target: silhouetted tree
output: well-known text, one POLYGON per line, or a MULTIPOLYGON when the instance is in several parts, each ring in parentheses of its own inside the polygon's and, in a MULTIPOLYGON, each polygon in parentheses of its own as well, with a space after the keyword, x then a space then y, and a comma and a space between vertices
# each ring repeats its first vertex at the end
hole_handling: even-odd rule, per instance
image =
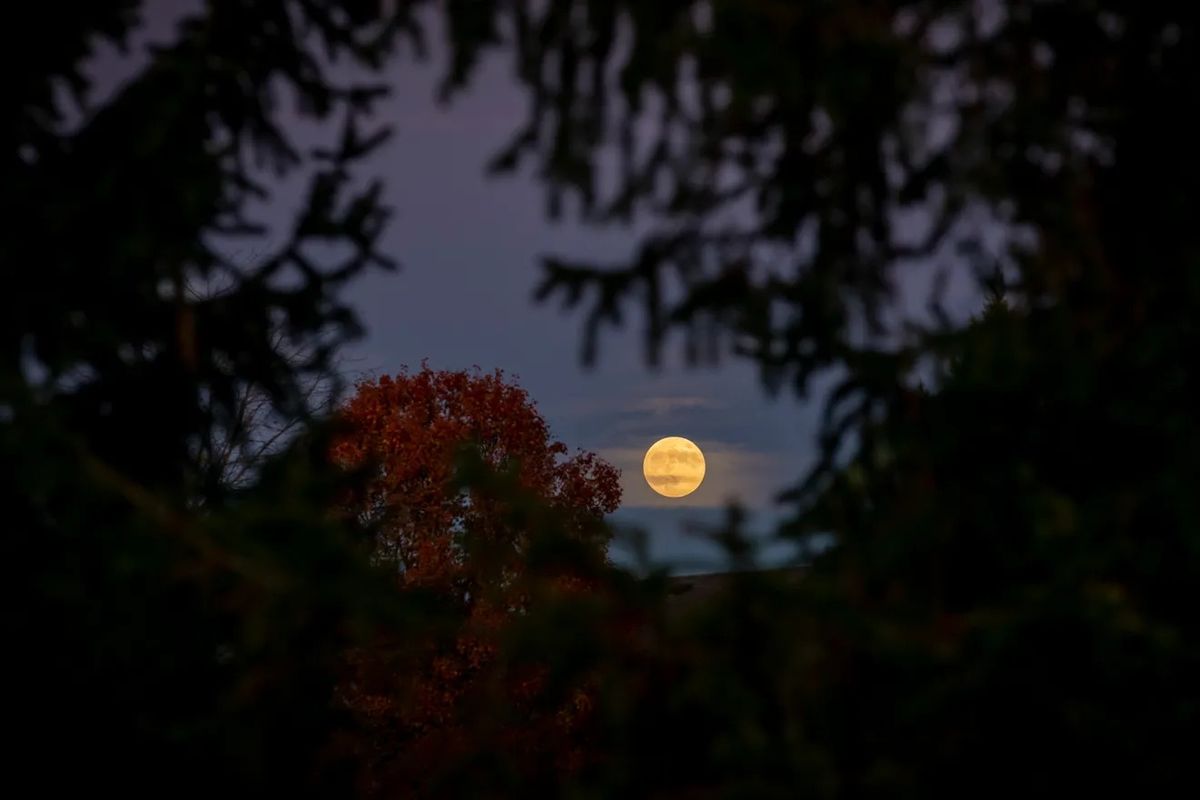
POLYGON ((789 382, 803 395, 821 372, 833 375, 817 468, 787 496, 797 513, 783 533, 801 541, 833 535, 798 587, 783 589, 747 577, 697 619, 690 635, 662 633, 678 652, 642 651, 641 668, 610 669, 595 747, 602 763, 580 786, 613 794, 797 796, 1008 796, 1023 791, 1160 793, 1195 784, 1186 747, 1200 736, 1200 698, 1193 684, 1200 633, 1190 591, 1200 577, 1199 387, 1189 364, 1198 348, 1199 256, 1194 228, 1200 194, 1200 74, 1197 13, 1172 3, 935 0, 783 3, 769 1, 552 2, 449 5, 454 58, 446 87, 466 86, 475 63, 487 49, 509 49, 531 100, 529 120, 493 163, 503 171, 530 161, 547 186, 551 213, 571 207, 590 223, 650 225, 627 263, 598 264, 572 253, 548 258, 539 297, 560 296, 586 313, 584 358, 595 357, 598 331, 639 302, 652 363, 671 332, 681 330, 693 359, 732 353, 760 364, 768 389, 789 382), (895 289, 930 268, 1005 298, 965 324, 934 293, 927 317, 901 313, 895 289))
POLYGON ((357 186, 353 166, 382 140, 383 132, 363 131, 363 119, 383 89, 369 83, 334 81, 326 58, 370 72, 394 48, 405 22, 404 9, 387 18, 378 3, 209 3, 181 20, 175 37, 103 103, 94 102, 82 66, 100 39, 121 45, 138 23, 140 3, 22 4, 4 13, 0 78, 6 110, 0 128, 0 263, 8 286, 0 296, 0 458, 3 464, 5 599, 7 778, 14 791, 182 794, 341 794, 353 788, 344 737, 351 729, 331 700, 345 646, 379 624, 401 624, 407 607, 369 565, 366 543, 328 514, 339 480, 326 466, 325 433, 310 424, 302 387, 329 374, 331 352, 359 328, 337 292, 371 265, 389 264, 375 247, 385 218, 377 185, 357 186), (201 445, 223 435, 235 449, 247 441, 234 423, 245 391, 269 399, 274 415, 302 421, 303 434, 240 487, 214 479, 201 445), (268 196, 273 176, 309 167, 311 180, 299 213, 277 249, 249 268, 221 254, 229 242, 262 234, 247 209, 268 196), (282 96, 295 103, 298 117, 340 122, 340 137, 311 157, 301 152, 275 111, 282 96), (228 288, 207 298, 190 297, 185 289, 211 279, 228 288), (338 262, 311 257, 312 243, 340 245, 338 262))

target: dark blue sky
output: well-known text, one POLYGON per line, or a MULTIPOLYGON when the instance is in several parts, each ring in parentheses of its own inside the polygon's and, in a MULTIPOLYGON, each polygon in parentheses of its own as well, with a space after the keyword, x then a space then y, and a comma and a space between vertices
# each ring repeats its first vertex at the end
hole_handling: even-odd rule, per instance
MULTIPOLYGON (((684 571, 714 566, 714 550, 682 530, 688 522, 716 523, 726 502, 738 499, 751 513, 752 526, 767 529, 780 513, 772 497, 800 477, 813 458, 819 398, 802 403, 790 394, 768 398, 751 364, 728 359, 716 367, 687 368, 677 341, 657 371, 645 366, 639 316, 631 307, 626 328, 603 337, 598 365, 587 371, 580 364, 580 316, 532 302, 540 255, 549 252, 602 258, 623 256, 636 242, 636 230, 593 230, 568 221, 552 225, 545 216, 542 189, 530 175, 493 179, 485 178, 484 165, 524 119, 525 98, 510 77, 509 63, 495 56, 481 64, 469 90, 443 108, 433 100, 441 65, 437 47, 430 62, 418 65, 401 57, 384 75, 394 92, 379 108, 379 121, 393 125, 395 134, 365 170, 383 179, 394 217, 385 237, 385 249, 404 264, 399 274, 372 273, 348 292, 369 333, 348 353, 347 370, 383 374, 427 360, 434 369, 499 368, 516 376, 536 401, 556 437, 571 447, 597 451, 623 471, 624 502, 613 521, 641 526, 649 532, 651 553, 684 571), (701 446, 708 462, 704 485, 686 498, 671 500, 654 495, 641 477, 641 455, 655 439, 669 435, 685 436, 701 446)), ((144 42, 169 40, 175 20, 192 2, 154 3, 132 58, 122 58, 106 47, 98 53, 95 69, 102 95, 138 66, 144 42)), ((299 204, 302 175, 282 183, 259 215, 275 225, 286 224, 299 204)), ((299 141, 314 141, 320 130, 295 124, 299 141)), ((916 299, 918 282, 905 280, 905 292, 916 299)))
POLYGON ((678 561, 716 552, 680 532, 685 521, 714 521, 727 500, 738 499, 754 512, 761 526, 770 523, 773 493, 800 475, 812 456, 814 410, 786 396, 773 401, 764 395, 752 366, 729 359, 716 368, 686 368, 679 347, 669 348, 663 368, 654 371, 644 364, 638 313, 630 313, 628 326, 603 337, 598 365, 585 371, 580 362, 580 316, 532 300, 540 255, 549 252, 618 257, 634 244, 636 234, 627 230, 597 230, 546 220, 541 187, 529 176, 489 179, 483 173, 487 158, 523 122, 524 100, 498 60, 485 63, 470 91, 442 109, 432 101, 438 66, 406 67, 394 71, 394 94, 381 108, 381 115, 395 126, 395 136, 371 167, 386 183, 388 200, 396 215, 386 236, 387 250, 404 262, 400 274, 377 274, 358 282, 349 295, 369 329, 368 337, 355 348, 354 367, 384 372, 427 359, 433 368, 500 368, 516 375, 538 404, 556 436, 568 445, 597 451, 623 471, 624 503, 614 519, 647 527, 653 554, 678 561), (689 497, 673 500, 656 496, 641 478, 641 456, 655 438, 675 434, 695 440, 707 455, 706 482, 689 497))

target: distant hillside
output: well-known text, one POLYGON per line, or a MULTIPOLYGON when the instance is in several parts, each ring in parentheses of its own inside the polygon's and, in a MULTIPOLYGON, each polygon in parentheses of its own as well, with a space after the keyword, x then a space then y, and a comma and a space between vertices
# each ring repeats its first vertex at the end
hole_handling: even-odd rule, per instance
MULTIPOLYGON (((671 613, 677 615, 695 607, 703 602, 716 596, 727 589, 733 577, 741 573, 729 572, 675 576, 669 579, 671 599, 667 603, 671 613)), ((790 580, 798 580, 803 574, 803 568, 791 567, 774 569, 760 570, 760 574, 780 576, 790 580)))

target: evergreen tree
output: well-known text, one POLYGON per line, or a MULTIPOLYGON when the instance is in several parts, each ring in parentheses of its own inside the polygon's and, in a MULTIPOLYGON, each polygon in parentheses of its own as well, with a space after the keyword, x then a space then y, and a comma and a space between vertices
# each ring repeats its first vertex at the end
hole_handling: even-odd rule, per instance
POLYGON ((7 679, 8 780, 16 790, 55 795, 83 791, 199 795, 258 792, 338 795, 352 789, 346 722, 333 709, 333 686, 345 646, 376 625, 401 625, 407 609, 368 566, 366 543, 328 513, 336 488, 303 387, 330 374, 331 352, 359 330, 353 314, 338 298, 340 287, 367 268, 390 263, 376 249, 385 216, 378 185, 356 183, 351 171, 384 137, 362 127, 380 86, 335 82, 326 59, 337 56, 367 71, 378 68, 401 34, 405 11, 386 18, 378 4, 211 3, 181 20, 174 39, 104 103, 93 102, 83 65, 100 38, 123 46, 139 22, 139 3, 22 4, 5 15, 0 82, 8 109, 0 126, 0 263, 9 288, 0 297, 0 460, 5 465, 3 561, 8 571, 2 628, 11 667, 7 679), (230 487, 205 449, 219 437, 245 437, 231 424, 247 391, 268 398, 274 413, 309 430, 244 486, 230 487), (312 171, 306 201, 280 246, 250 267, 223 253, 262 234, 247 208, 268 196, 273 178, 303 167, 312 171), (294 101, 300 116, 339 123, 340 139, 311 158, 301 153, 275 111, 283 95, 294 101), (336 264, 307 255, 312 242, 345 245, 346 259, 336 264), (210 281, 225 289, 199 298, 186 289, 210 281))

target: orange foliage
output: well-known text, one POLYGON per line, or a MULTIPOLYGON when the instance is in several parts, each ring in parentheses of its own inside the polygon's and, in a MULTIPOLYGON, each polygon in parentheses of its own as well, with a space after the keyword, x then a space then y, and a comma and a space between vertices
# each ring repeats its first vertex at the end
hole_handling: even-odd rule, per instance
MULTIPOLYGON (((387 644, 353 655, 351 675, 343 688, 343 699, 375 733, 377 757, 375 787, 413 787, 421 782, 412 772, 432 770, 435 754, 448 758, 472 745, 463 707, 483 692, 496 690, 487 670, 496 661, 496 636, 527 599, 520 594, 525 534, 509 522, 503 499, 455 488, 455 456, 460 446, 472 442, 492 468, 515 468, 520 486, 561 514, 569 533, 590 542, 601 558, 607 542, 596 537, 596 522, 620 504, 619 471, 590 452, 569 456, 566 446, 555 440, 525 390, 507 381, 502 373, 434 371, 423 365, 422 370, 360 383, 342 412, 347 432, 334 444, 333 457, 346 468, 369 467, 370 480, 345 509, 375 527, 375 557, 386 568, 394 568, 399 587, 432 590, 461 610, 462 626, 451 642, 426 642, 413 657, 413 642, 400 643, 408 658, 389 661, 387 644), (464 549, 464 531, 488 553, 486 570, 464 549)), ((567 707, 553 714, 527 717, 519 730, 504 730, 500 738, 510 746, 524 750, 561 747, 563 729, 586 713, 590 699, 579 691, 567 707)), ((537 694, 541 679, 536 672, 502 680, 508 701, 519 708, 537 694)), ((555 579, 561 591, 587 591, 587 582, 568 575, 555 579)), ((560 751, 552 755, 569 766, 575 755, 560 751)))

